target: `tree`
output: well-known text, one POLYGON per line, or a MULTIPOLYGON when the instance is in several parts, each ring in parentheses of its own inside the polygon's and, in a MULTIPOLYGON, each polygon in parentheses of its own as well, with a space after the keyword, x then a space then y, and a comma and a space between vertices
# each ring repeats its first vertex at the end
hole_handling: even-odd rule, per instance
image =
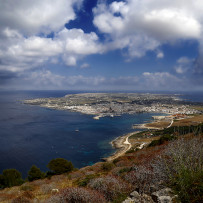
POLYGON ((48 167, 52 172, 53 170, 54 174, 60 174, 72 171, 74 168, 72 163, 71 162, 66 160, 66 159, 61 158, 57 158, 52 160, 51 160, 48 165, 48 167))
POLYGON ((18 185, 20 185, 25 181, 23 181, 21 173, 18 170, 14 169, 5 169, 7 170, 3 170, 3 176, 5 187, 10 187, 18 185))
POLYGON ((41 179, 45 177, 45 174, 38 168, 34 165, 33 165, 28 172, 28 180, 31 181, 41 179))
POLYGON ((0 189, 5 187, 5 184, 4 177, 1 173, 0 175, 0 189))

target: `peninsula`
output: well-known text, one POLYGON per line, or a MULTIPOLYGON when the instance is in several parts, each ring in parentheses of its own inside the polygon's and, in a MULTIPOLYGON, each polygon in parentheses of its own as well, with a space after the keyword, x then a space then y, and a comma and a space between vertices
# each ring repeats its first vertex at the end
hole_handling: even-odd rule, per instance
POLYGON ((176 95, 163 94, 135 93, 84 93, 82 94, 76 94, 66 95, 65 97, 57 98, 42 98, 27 100, 24 101, 25 104, 36 105, 48 108, 62 110, 66 110, 83 113, 83 114, 94 115, 94 119, 99 119, 100 117, 111 116, 111 117, 118 116, 124 114, 130 114, 148 112, 155 113, 178 114, 194 114, 200 112, 190 106, 195 104, 189 102, 183 101, 176 95))

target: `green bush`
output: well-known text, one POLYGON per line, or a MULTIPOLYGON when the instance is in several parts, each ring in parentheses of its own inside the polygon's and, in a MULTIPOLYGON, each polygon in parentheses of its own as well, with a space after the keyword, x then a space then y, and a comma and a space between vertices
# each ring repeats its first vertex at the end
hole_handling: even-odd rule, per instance
POLYGON ((5 187, 5 185, 4 176, 0 174, 0 189, 5 187))
POLYGON ((114 164, 109 162, 106 162, 102 164, 102 170, 106 171, 110 171, 114 166, 114 164))
POLYGON ((133 169, 130 167, 126 167, 124 168, 123 168, 119 170, 119 174, 125 173, 128 172, 129 172, 133 169))
POLYGON ((31 181, 41 179, 45 177, 45 175, 42 171, 41 173, 41 170, 34 165, 33 165, 29 171, 28 172, 28 180, 31 181))
POLYGON ((177 194, 181 202, 191 203, 198 203, 202 202, 203 196, 203 138, 199 137, 194 137, 191 139, 183 139, 183 138, 169 144, 160 158, 153 165, 155 175, 156 173, 156 179, 159 175, 161 181, 165 180, 165 184, 172 188, 177 194))
POLYGON ((33 186, 27 185, 22 185, 20 188, 20 190, 25 191, 33 191, 34 187, 33 189, 33 186))
POLYGON ((20 185, 24 182, 22 178, 21 173, 15 169, 5 169, 7 170, 3 170, 3 175, 1 177, 3 181, 4 187, 10 187, 20 185))
POLYGON ((117 158, 113 160, 113 164, 117 165, 115 164, 118 163, 120 160, 121 159, 117 158))
POLYGON ((91 180, 95 178, 99 177, 99 174, 89 174, 91 175, 87 175, 84 179, 80 180, 77 182, 78 186, 84 187, 87 186, 87 185, 90 181, 91 180))
POLYGON ((166 135, 162 135, 158 140, 154 140, 147 146, 150 147, 151 147, 163 144, 164 142, 169 141, 176 139, 176 136, 172 135, 164 134, 166 135))
POLYGON ((59 174, 57 175, 72 171, 74 168, 72 163, 63 158, 57 158, 52 160, 51 160, 48 165, 48 167, 51 171, 50 175, 51 174, 53 173, 55 174, 59 174))
POLYGON ((114 200, 113 199, 112 203, 120 203, 126 200, 128 196, 128 195, 124 193, 119 193, 121 194, 118 194, 114 200))

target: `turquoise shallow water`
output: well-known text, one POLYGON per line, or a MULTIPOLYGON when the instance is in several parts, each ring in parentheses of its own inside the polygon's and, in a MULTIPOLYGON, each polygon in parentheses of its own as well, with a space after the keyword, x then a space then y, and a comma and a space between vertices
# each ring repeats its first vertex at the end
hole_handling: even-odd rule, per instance
POLYGON ((101 160, 101 158, 108 156, 114 152, 109 142, 119 136, 133 131, 131 128, 132 124, 138 124, 150 121, 155 114, 146 113, 142 114, 126 115, 112 118, 108 117, 102 118, 99 120, 94 120, 91 116, 73 112, 53 110, 36 106, 26 105, 21 102, 22 100, 27 99, 45 97, 60 97, 70 93, 75 93, 77 92, 57 91, 12 91, 8 92, 1 92, 0 101, 0 173, 3 169, 10 168, 15 168, 22 172, 24 178, 30 168, 34 163, 44 171, 49 170, 45 167, 52 158, 62 157, 73 162, 74 166, 79 168, 88 165, 90 165, 101 160))

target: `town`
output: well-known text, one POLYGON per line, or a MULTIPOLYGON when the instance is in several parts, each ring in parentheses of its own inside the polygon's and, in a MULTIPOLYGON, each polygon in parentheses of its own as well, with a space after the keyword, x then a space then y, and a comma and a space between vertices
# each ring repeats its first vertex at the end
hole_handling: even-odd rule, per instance
POLYGON ((157 94, 153 94, 125 93, 85 93, 83 94, 76 94, 66 95, 65 97, 57 98, 43 98, 28 100, 23 101, 26 104, 35 105, 39 105, 43 107, 55 109, 60 110, 66 110, 83 113, 83 114, 94 115, 94 119, 99 119, 100 117, 111 116, 111 117, 118 116, 125 114, 143 113, 146 112, 154 113, 177 114, 195 114, 201 112, 191 107, 191 103, 183 101, 176 95, 157 94))

